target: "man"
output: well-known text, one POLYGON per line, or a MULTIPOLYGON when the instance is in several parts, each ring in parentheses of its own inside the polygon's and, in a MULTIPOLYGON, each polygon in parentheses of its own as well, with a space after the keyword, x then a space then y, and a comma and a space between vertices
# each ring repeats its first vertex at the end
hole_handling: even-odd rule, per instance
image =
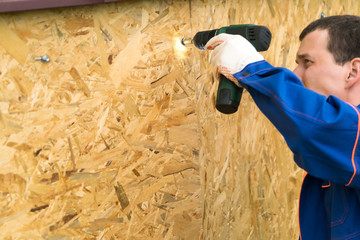
POLYGON ((295 162, 306 171, 301 191, 299 210, 300 239, 306 240, 339 239, 360 239, 360 146, 359 142, 360 116, 360 17, 346 15, 327 17, 314 21, 304 29, 300 36, 301 43, 296 57, 297 67, 293 72, 284 68, 276 68, 267 63, 263 58, 246 39, 240 36, 221 34, 213 38, 207 43, 206 48, 213 49, 212 61, 218 72, 226 76, 237 84, 247 89, 254 101, 260 109, 282 134, 293 153, 295 162))

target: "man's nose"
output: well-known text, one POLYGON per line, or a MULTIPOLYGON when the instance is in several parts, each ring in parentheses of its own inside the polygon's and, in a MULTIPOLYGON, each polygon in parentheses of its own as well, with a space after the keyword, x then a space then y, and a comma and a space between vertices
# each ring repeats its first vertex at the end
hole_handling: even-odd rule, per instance
POLYGON ((293 72, 302 82, 302 71, 300 67, 299 68, 299 64, 293 71, 293 72))

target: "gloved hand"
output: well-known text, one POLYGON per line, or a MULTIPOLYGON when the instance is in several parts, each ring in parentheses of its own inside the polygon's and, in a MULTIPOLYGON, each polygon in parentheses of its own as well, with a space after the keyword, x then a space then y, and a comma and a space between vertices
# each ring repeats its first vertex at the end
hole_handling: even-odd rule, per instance
POLYGON ((239 86, 237 79, 232 75, 242 70, 246 66, 251 63, 259 61, 264 60, 263 56, 257 52, 254 46, 247 40, 243 37, 239 35, 234 35, 223 33, 212 37, 205 46, 207 50, 213 50, 211 58, 211 62, 214 66, 216 73, 218 79, 221 73, 223 75, 227 78, 239 86))

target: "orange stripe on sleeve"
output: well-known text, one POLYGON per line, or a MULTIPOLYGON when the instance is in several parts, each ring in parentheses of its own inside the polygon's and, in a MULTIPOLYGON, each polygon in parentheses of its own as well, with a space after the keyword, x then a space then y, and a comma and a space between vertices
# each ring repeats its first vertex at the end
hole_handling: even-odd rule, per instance
POLYGON ((356 112, 358 117, 358 123, 357 134, 354 146, 352 151, 352 155, 351 158, 352 164, 354 171, 352 176, 350 180, 345 186, 349 186, 353 180, 353 179, 355 176, 357 171, 355 163, 355 154, 356 148, 358 141, 359 137, 360 125, 360 114, 359 112, 353 105, 349 104, 356 112))

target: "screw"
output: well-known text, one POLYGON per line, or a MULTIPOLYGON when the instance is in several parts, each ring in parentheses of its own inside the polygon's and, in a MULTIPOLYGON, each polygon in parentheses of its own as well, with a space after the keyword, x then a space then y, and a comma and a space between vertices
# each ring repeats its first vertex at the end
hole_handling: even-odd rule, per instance
POLYGON ((48 63, 50 60, 50 58, 46 55, 44 55, 40 57, 36 57, 35 59, 36 61, 40 61, 44 63, 48 63))
POLYGON ((182 37, 181 42, 185 47, 188 43, 189 44, 193 43, 193 39, 191 38, 183 38, 182 37))

